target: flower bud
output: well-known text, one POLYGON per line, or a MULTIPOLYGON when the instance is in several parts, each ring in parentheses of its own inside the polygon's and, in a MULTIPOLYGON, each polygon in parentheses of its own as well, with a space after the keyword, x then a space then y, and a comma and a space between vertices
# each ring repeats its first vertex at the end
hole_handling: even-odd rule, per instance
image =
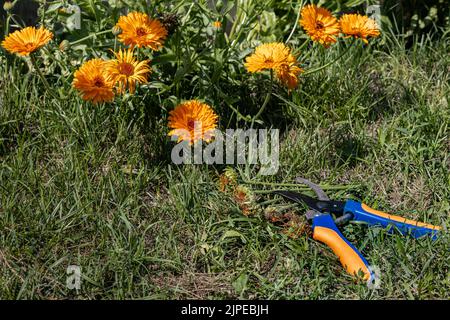
POLYGON ((222 9, 224 4, 223 5, 223 1, 219 0, 217 0, 215 6, 218 11, 220 11, 222 9))
POLYGON ((114 36, 115 36, 119 35, 122 31, 120 27, 116 25, 112 28, 112 32, 114 36))
POLYGON ((3 9, 8 12, 9 11, 13 9, 14 5, 11 1, 5 1, 4 6, 3 4, 3 9))
POLYGON ((59 45, 59 50, 63 52, 69 49, 70 47, 70 42, 67 40, 63 40, 59 45))

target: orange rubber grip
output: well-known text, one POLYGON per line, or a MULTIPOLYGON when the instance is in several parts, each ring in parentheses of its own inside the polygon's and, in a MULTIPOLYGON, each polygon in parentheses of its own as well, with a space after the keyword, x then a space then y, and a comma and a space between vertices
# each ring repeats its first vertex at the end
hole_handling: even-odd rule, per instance
POLYGON ((363 210, 370 213, 385 219, 404 224, 413 225, 411 226, 426 228, 433 230, 441 230, 441 227, 439 226, 432 225, 427 223, 419 222, 414 220, 406 219, 406 218, 394 215, 384 212, 376 210, 370 207, 363 203, 361 203, 361 206, 363 210))
POLYGON ((341 234, 329 228, 321 226, 315 226, 313 234, 313 238, 325 244, 332 249, 333 252, 338 256, 340 261, 342 265, 350 275, 356 275, 360 269, 364 274, 364 279, 369 280, 371 276, 371 273, 367 264, 367 262, 358 251, 358 250, 351 245, 341 234))

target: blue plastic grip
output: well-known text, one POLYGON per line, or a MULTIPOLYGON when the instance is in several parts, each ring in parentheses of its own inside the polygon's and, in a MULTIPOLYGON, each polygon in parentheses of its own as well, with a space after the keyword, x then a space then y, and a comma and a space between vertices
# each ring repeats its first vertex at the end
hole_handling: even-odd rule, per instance
MULTIPOLYGON (((351 200, 347 200, 344 209, 344 213, 352 213, 355 221, 362 221, 372 225, 379 225, 385 228, 391 225, 395 226, 403 235, 408 234, 416 238, 424 236, 430 236, 433 240, 437 238, 439 227, 424 223, 381 212, 371 208, 366 205, 356 201, 351 200)), ((393 228, 389 231, 392 232, 393 228)))

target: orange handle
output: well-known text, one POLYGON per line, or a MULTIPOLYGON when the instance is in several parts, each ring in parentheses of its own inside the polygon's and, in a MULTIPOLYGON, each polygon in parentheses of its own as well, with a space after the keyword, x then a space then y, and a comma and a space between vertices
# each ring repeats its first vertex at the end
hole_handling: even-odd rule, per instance
POLYGON ((422 222, 417 221, 404 218, 405 217, 398 216, 380 211, 374 209, 370 207, 363 203, 361 203, 361 206, 363 210, 374 215, 391 221, 414 226, 414 227, 418 227, 425 228, 433 230, 441 230, 441 227, 422 222))
POLYGON ((373 280, 374 275, 370 268, 368 263, 362 255, 340 232, 337 228, 331 216, 327 214, 316 217, 313 220, 313 238, 325 244, 338 256, 341 263, 348 273, 352 275, 356 274, 361 270, 364 274, 364 280, 373 280))

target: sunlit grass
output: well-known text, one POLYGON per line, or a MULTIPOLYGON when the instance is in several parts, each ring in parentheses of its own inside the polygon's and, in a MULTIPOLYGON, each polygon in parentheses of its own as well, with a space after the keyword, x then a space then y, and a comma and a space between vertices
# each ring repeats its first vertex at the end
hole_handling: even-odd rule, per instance
MULTIPOLYGON (((114 102, 94 105, 83 101, 71 87, 73 73, 85 61, 114 47, 114 35, 107 33, 89 38, 63 52, 53 43, 39 52, 38 64, 50 85, 51 92, 45 86, 28 61, 0 52, 0 298, 261 298, 262 299, 431 299, 449 298, 448 236, 445 232, 437 241, 390 235, 382 230, 351 224, 343 228, 343 233, 381 273, 381 289, 371 290, 345 272, 333 252, 304 233, 296 238, 268 219, 264 212, 270 198, 258 190, 271 189, 270 183, 292 183, 297 175, 338 188, 328 190, 333 199, 356 198, 378 209, 446 227, 449 223, 449 109, 448 38, 436 42, 416 41, 411 49, 405 50, 402 41, 386 33, 379 43, 364 47, 348 40, 326 50, 321 45, 304 46, 298 59, 306 72, 336 61, 325 68, 300 77, 299 89, 290 91, 269 79, 269 74, 253 75, 246 72, 243 60, 259 42, 286 40, 295 24, 296 9, 287 5, 283 23, 264 25, 270 21, 269 2, 262 4, 247 0, 235 15, 240 24, 233 24, 231 12, 221 21, 225 34, 212 23, 223 17, 206 5, 191 5, 181 1, 169 9, 180 14, 180 28, 165 41, 165 49, 156 54, 141 49, 140 58, 150 56, 153 70, 148 83, 138 86, 135 94, 119 95, 114 102), (249 126, 251 117, 258 113, 270 86, 273 94, 255 126, 281 129, 280 171, 275 176, 257 177, 243 166, 234 168, 239 172, 238 183, 254 191, 255 207, 245 213, 233 192, 220 192, 220 175, 225 167, 207 165, 175 165, 170 160, 169 111, 183 100, 201 98, 218 112, 220 128, 249 126), (67 265, 81 265, 83 280, 79 293, 66 287, 67 265), (242 181, 251 179, 262 184, 248 185, 242 181), (269 16, 268 20, 257 19, 262 13, 269 16)), ((120 10, 112 8, 110 20, 101 20, 101 8, 82 7, 92 16, 89 32, 101 32, 111 27, 120 10)), ((296 50, 303 43, 302 33, 297 28, 290 43, 296 50)), ((285 210, 301 215, 301 207, 285 210)))

